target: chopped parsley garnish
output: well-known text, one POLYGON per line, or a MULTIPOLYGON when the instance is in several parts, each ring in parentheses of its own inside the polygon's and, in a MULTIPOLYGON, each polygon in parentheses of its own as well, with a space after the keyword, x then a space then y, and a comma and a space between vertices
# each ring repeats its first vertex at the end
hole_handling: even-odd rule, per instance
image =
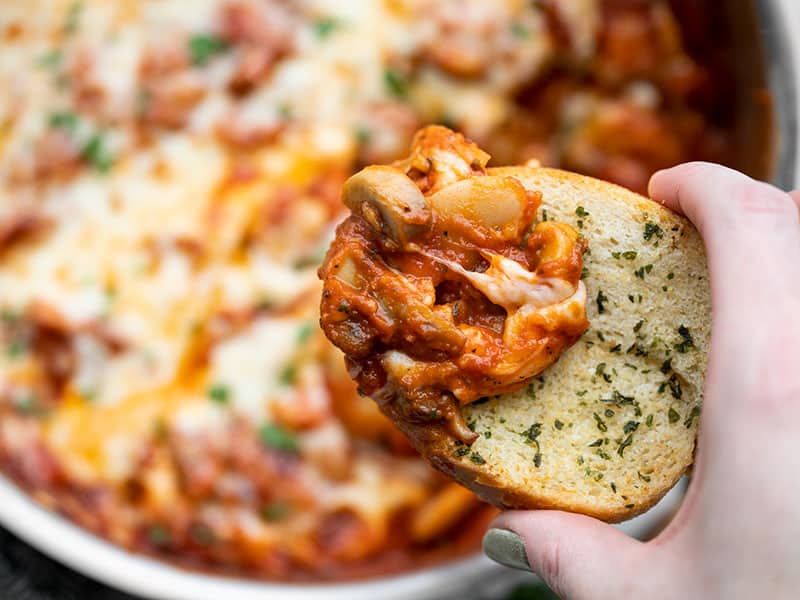
POLYGON ((478 453, 476 452, 472 452, 469 457, 471 462, 476 463, 474 464, 482 465, 486 463, 485 459, 478 453))
POLYGON ((208 390, 207 394, 210 400, 219 404, 228 404, 230 397, 230 389, 226 385, 220 384, 213 384, 208 390))
POLYGON ((690 428, 696 418, 700 416, 701 410, 699 406, 694 406, 691 410, 687 418, 684 422, 685 428, 690 428))
POLYGON ((667 358, 662 364, 660 368, 661 373, 666 374, 672 370, 672 358, 667 358))
POLYGON ((606 367, 606 363, 599 363, 595 370, 595 375, 600 376, 609 384, 612 380, 611 375, 605 372, 606 367))
POLYGON ((588 277, 589 273, 588 269, 586 267, 582 267, 581 275, 581 279, 586 279, 584 278, 588 277))
POLYGON ((384 83, 389 92, 396 97, 403 98, 407 96, 408 92, 408 82, 401 74, 396 71, 391 69, 384 70, 384 83))
POLYGON ((169 531, 162 525, 158 524, 154 524, 148 528, 147 533, 148 540, 155 546, 164 546, 172 542, 172 537, 169 531))
POLYGON ((427 414, 423 413, 423 415, 431 421, 435 421, 439 419, 440 417, 440 412, 438 408, 431 409, 427 414))
POLYGON ((674 347, 677 352, 681 353, 686 353, 689 349, 694 348, 694 343, 693 338, 688 328, 682 325, 678 329, 678 333, 681 337, 681 342, 677 343, 674 347))
POLYGON ((626 354, 633 354, 638 357, 639 356, 648 356, 648 351, 643 348, 636 343, 634 343, 626 349, 626 354))
POLYGON ((600 438, 589 444, 589 447, 598 447, 602 446, 603 442, 603 440, 604 439, 600 438))
POLYGON ((4 323, 8 325, 12 325, 16 323, 20 320, 20 315, 17 313, 7 308, 2 308, 4 309, 0 309, 0 318, 4 323))
POLYGON ((636 334, 637 333, 640 331, 644 324, 644 320, 639 320, 633 328, 633 330, 636 334))
POLYGON ((188 48, 191 61, 194 66, 204 66, 214 57, 227 51, 230 45, 224 40, 213 35, 205 34, 197 34, 190 37, 188 44, 188 48))
POLYGON ((152 435, 157 439, 162 440, 166 438, 169 432, 169 429, 167 424, 163 418, 158 418, 155 422, 153 426, 153 430, 152 435))
POLYGON ((635 260, 637 257, 637 252, 635 251, 627 251, 622 253, 622 257, 626 259, 627 260, 635 260))
POLYGON ((77 0, 72 3, 68 9, 64 26, 64 32, 67 34, 73 34, 78 30, 81 14, 83 10, 83 3, 77 0))
POLYGON ((670 424, 674 424, 680 420, 680 416, 679 414, 674 408, 670 407, 668 413, 668 419, 670 424))
POLYGON ((346 314, 350 315, 350 307, 348 302, 344 300, 339 304, 338 308, 337 306, 337 311, 346 314))
POLYGON ((584 218, 589 216, 591 214, 582 206, 578 206, 575 211, 575 214, 579 217, 584 218))
POLYGON ((263 297, 257 301, 254 307, 257 311, 268 311, 272 310, 275 306, 275 301, 267 297, 263 297))
POLYGON ((671 272, 667 274, 667 279, 669 280, 673 280, 675 276, 673 272, 671 272))
POLYGON ((456 448, 454 452, 454 455, 458 457, 462 457, 469 453, 469 449, 467 446, 461 445, 456 448))
POLYGON ((618 343, 609 350, 610 353, 620 353, 621 351, 621 344, 618 343))
POLYGON ((520 39, 525 39, 529 38, 531 33, 529 29, 523 25, 519 23, 513 23, 511 26, 511 33, 516 37, 520 39))
POLYGON ((608 428, 606 424, 602 419, 597 413, 593 413, 593 416, 596 422, 597 428, 602 432, 607 432, 608 428))
POLYGON ((11 341, 8 345, 6 349, 6 353, 8 357, 13 359, 21 356, 27 351, 27 345, 21 340, 17 339, 11 341))
POLYGON ((280 502, 272 502, 261 507, 259 513, 263 521, 272 522, 280 521, 287 517, 291 508, 288 504, 280 502))
POLYGON ((37 64, 39 66, 46 69, 58 67, 62 63, 63 59, 63 51, 56 49, 45 54, 38 59, 37 64))
POLYGON ((135 106, 135 114, 140 118, 145 116, 148 112, 150 108, 152 100, 152 93, 148 90, 144 88, 139 88, 136 93, 135 106))
POLYGON ((651 482, 651 477, 647 475, 642 474, 640 471, 637 471, 638 478, 647 483, 651 482))
POLYGON ((649 414, 646 419, 645 422, 648 427, 652 427, 653 425, 654 416, 653 414, 649 414))
POLYGON ((361 145, 366 144, 371 139, 372 135, 372 130, 366 126, 360 125, 355 128, 354 134, 357 142, 361 145))
POLYGON ((278 379, 281 384, 286 385, 292 385, 296 381, 297 375, 297 370, 295 365, 291 364, 287 365, 279 375, 278 379))
POLYGON ((192 540, 199 545, 207 546, 213 544, 217 539, 213 530, 205 524, 195 523, 189 527, 189 533, 192 540))
POLYGON ((291 432, 276 424, 266 423, 259 428, 259 437, 263 445, 276 450, 287 453, 297 453, 299 450, 299 444, 295 435, 291 432))
POLYGON ((615 412, 611 409, 605 409, 604 414, 607 418, 610 418, 614 416, 615 414, 615 412))
POLYGON ((616 252, 612 252, 611 254, 614 259, 617 259, 621 258, 621 252, 617 251, 616 252))
POLYGON ((609 299, 602 290, 599 290, 596 299, 598 310, 598 314, 602 314, 606 312, 605 303, 609 301, 609 299))
POLYGON ((95 133, 89 139, 82 149, 81 154, 85 161, 102 173, 108 172, 113 165, 114 159, 107 146, 103 135, 99 133, 95 133))
POLYGON ((663 238, 663 231, 659 225, 653 222, 646 222, 644 229, 643 237, 645 241, 650 241, 654 237, 659 239, 663 238))
POLYGON ((674 373, 669 379, 667 383, 670 390, 671 395, 676 399, 680 399, 682 396, 682 390, 680 382, 674 373))
POLYGON ((63 111, 61 112, 55 112, 50 114, 48 118, 48 124, 50 128, 62 129, 70 133, 74 131, 78 124, 79 120, 78 116, 74 112, 63 111))
POLYGON ((313 30, 316 36, 320 39, 324 39, 334 32, 339 25, 339 22, 335 19, 331 17, 323 17, 316 20, 313 25, 313 30))
POLYGON ((530 442, 535 442, 541 434, 542 430, 542 423, 534 423, 526 430, 521 434, 530 442))
POLYGON ((286 103, 281 103, 276 107, 279 118, 284 121, 288 121, 292 119, 293 113, 292 106, 286 103))
POLYGON ((299 327, 297 335, 297 339, 298 343, 303 344, 308 341, 311 337, 313 332, 313 324, 309 322, 305 323, 299 327))
POLYGON ((634 272, 635 277, 643 280, 645 279, 645 275, 650 273, 654 267, 651 263, 647 265, 643 266, 638 269, 634 272))
POLYGON ((612 391, 612 397, 607 399, 605 398, 601 398, 600 402, 602 402, 619 406, 630 405, 635 405, 636 403, 635 397, 631 396, 626 396, 616 390, 612 391))
POLYGON ((625 434, 628 434, 634 432, 639 428, 640 422, 634 421, 629 421, 624 425, 623 430, 625 434))
POLYGON ((558 430, 562 430, 564 426, 564 423, 558 419, 555 419, 554 423, 554 427, 558 430))
POLYGON ((633 433, 627 435, 627 437, 622 441, 617 449, 618 456, 624 457, 624 451, 632 444, 633 440, 633 433))
POLYGON ((23 414, 33 416, 38 415, 42 412, 43 408, 39 400, 38 396, 33 393, 28 393, 16 400, 14 404, 17 411, 23 414))
POLYGON ((526 443, 528 443, 535 446, 536 450, 534 457, 534 465, 538 468, 541 464, 542 457, 538 438, 541 434, 542 430, 542 423, 533 423, 527 430, 521 433, 526 439, 526 443))

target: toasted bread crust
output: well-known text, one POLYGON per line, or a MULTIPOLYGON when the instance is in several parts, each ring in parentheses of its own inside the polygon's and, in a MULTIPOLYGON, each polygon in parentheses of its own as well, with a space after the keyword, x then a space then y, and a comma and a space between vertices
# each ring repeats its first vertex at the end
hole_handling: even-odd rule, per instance
POLYGON ((513 394, 496 397, 480 405, 461 408, 481 437, 471 448, 459 444, 441 423, 411 423, 398 413, 394 402, 381 407, 434 466, 492 504, 505 509, 558 509, 581 513, 613 523, 631 518, 654 506, 692 465, 710 329, 710 305, 707 273, 701 240, 691 223, 654 202, 615 185, 560 170, 524 167, 491 168, 493 174, 517 177, 526 187, 544 193, 543 209, 559 221, 593 220, 593 225, 579 224, 589 240, 590 253, 586 283, 593 299, 604 287, 634 290, 627 299, 616 296, 601 310, 596 301, 589 309, 593 327, 575 347, 543 374, 561 383, 538 385, 537 397, 513 394), (567 406, 575 418, 567 430, 543 419, 567 406), (631 396, 617 405, 608 403, 611 387, 620 384, 631 396), (606 348, 618 338, 640 340, 629 348, 625 340, 605 358, 606 348), (524 439, 525 424, 537 421, 534 439, 524 439), (635 253, 643 260, 626 260, 608 244, 617 244, 629 259, 635 253), (685 328, 691 340, 682 344, 675 330, 685 328), (612 418, 626 420, 623 431, 613 429, 612 418), (599 373, 599 360, 616 374, 599 373), (597 448, 580 440, 597 437, 597 448), (646 328, 656 332, 651 339, 641 333, 646 328), (579 441, 563 442, 568 435, 579 441), (576 394, 588 399, 575 402, 576 394))

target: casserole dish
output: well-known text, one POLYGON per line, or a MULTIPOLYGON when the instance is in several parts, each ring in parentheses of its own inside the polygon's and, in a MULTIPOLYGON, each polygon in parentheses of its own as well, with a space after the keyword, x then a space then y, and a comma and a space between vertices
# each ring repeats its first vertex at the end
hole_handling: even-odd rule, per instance
MULTIPOLYGON (((767 69, 765 65, 775 65, 777 59, 767 60, 761 49, 758 34, 759 28, 772 19, 777 24, 773 10, 766 3, 760 6, 761 13, 756 13, 756 5, 728 4, 708 3, 704 11, 697 11, 697 3, 676 2, 673 7, 681 21, 689 44, 694 52, 707 58, 712 79, 716 80, 717 90, 723 86, 728 93, 724 94, 725 102, 712 103, 713 125, 730 132, 730 142, 727 146, 726 161, 758 177, 774 180, 788 186, 794 161, 794 131, 787 127, 787 120, 794 113, 792 88, 777 85, 788 81, 785 71, 776 73, 767 69), (711 30, 721 37, 712 39, 705 34, 711 30), (766 94, 768 81, 772 84, 771 95, 766 94), (712 48, 724 49, 715 54, 709 54, 712 48), (701 35, 690 34, 694 26, 701 35), (719 69, 713 68, 714 61, 719 61, 719 69)), ((137 564, 153 565, 151 560, 128 555, 74 529, 57 518, 28 503, 10 485, 3 485, 0 506, 0 518, 5 525, 60 558, 96 576, 130 590, 153 596, 168 597, 172 594, 182 594, 184 590, 192 590, 191 595, 174 597, 202 597, 204 589, 225 594, 265 592, 274 584, 244 584, 241 589, 237 580, 210 579, 205 575, 195 575, 158 565, 158 574, 151 570, 138 570, 137 564)), ((71 177, 75 163, 85 163, 101 172, 112 169, 113 160, 106 151, 105 140, 72 113, 54 112, 48 116, 49 127, 60 135, 66 133, 84 136, 77 156, 67 154, 66 171, 51 173, 47 164, 24 164, 15 174, 24 178, 32 172, 36 176, 71 177)), ((359 590, 373 595, 388 597, 389 590, 410 590, 421 595, 437 587, 432 582, 440 582, 444 578, 468 581, 464 573, 479 575, 489 566, 481 559, 465 559, 461 562, 394 578, 386 578, 362 584, 345 584, 340 588, 351 596, 359 590)), ((53 506, 85 525, 125 545, 138 547, 136 543, 130 542, 129 532, 116 533, 115 520, 102 521, 98 525, 93 519, 94 511, 101 513, 104 505, 101 501, 94 507, 74 501, 76 497, 87 503, 98 497, 84 489, 66 499, 72 499, 72 503, 56 499, 45 490, 37 489, 28 481, 27 486, 36 498, 47 505, 53 506)), ((233 42, 200 35, 190 37, 193 67, 211 65, 203 76, 211 78, 217 75, 215 57, 226 53, 233 42)), ((145 86, 137 100, 143 103, 136 108, 139 120, 155 121, 158 126, 171 128, 182 117, 166 111, 153 101, 162 90, 145 86)), ((173 546, 167 543, 170 535, 177 535, 178 521, 170 521, 171 529, 160 528, 158 523, 148 525, 148 536, 143 545, 145 549, 161 550, 156 554, 165 559, 180 559, 181 551, 170 557, 173 546)), ((214 562, 227 555, 221 551, 216 554, 206 551, 209 527, 206 522, 199 528, 191 524, 187 528, 189 540, 186 545, 194 554, 190 556, 195 560, 214 562)), ((268 422, 258 430, 258 435, 263 443, 286 454, 297 454, 298 442, 281 429, 268 422)), ((95 450, 87 440, 96 428, 105 431, 106 423, 97 424, 90 418, 83 420, 85 415, 78 410, 76 420, 70 421, 74 435, 87 451, 82 456, 94 455, 95 450)), ((224 133, 228 136, 224 143, 245 146, 263 144, 265 139, 278 134, 270 129, 273 123, 260 123, 263 127, 257 131, 255 141, 235 128, 224 133)), ((93 83, 76 78, 79 84, 71 87, 78 95, 78 100, 85 105, 84 112, 91 116, 98 100, 93 83)), ((225 407, 230 399, 231 390, 212 379, 201 383, 201 394, 207 394, 213 402, 225 407)), ((410 94, 404 81, 391 69, 383 73, 384 83, 394 95, 410 94)), ((80 22, 81 3, 64 4, 66 19, 62 33, 66 34, 80 22)), ((83 209, 82 199, 91 197, 99 188, 89 180, 73 197, 73 209, 83 209)), ((780 61, 788 60, 788 55, 781 50, 781 31, 774 28, 767 38, 771 43, 763 49, 771 48, 780 61)), ((173 246, 163 246, 156 245, 154 252, 173 247, 188 255, 194 255, 197 245, 175 238, 173 246)), ((71 398, 77 404, 90 402, 95 395, 105 398, 106 394, 98 394, 89 386, 75 388, 78 398, 71 398)), ((12 403, 19 412, 37 412, 41 407, 29 403, 27 396, 12 396, 12 403)), ((163 83, 172 84, 172 76, 177 79, 180 74, 169 70, 173 67, 154 60, 152 68, 159 77, 164 74, 159 70, 166 69, 163 83)), ((335 505, 333 514, 334 534, 352 524, 354 519, 342 517, 335 505)), ((280 585, 277 589, 284 594, 294 593, 298 594, 319 591, 318 587, 280 585)), ((78 75, 91 69, 91 61, 81 65, 80 57, 70 56, 71 73, 78 75)), ((323 19, 316 19, 313 24, 313 35, 328 36, 325 32, 336 26, 323 19)), ((231 361, 237 369, 241 368, 242 354, 235 354, 236 348, 230 349, 220 359, 220 364, 231 361)), ((113 287, 106 287, 100 296, 81 296, 82 300, 100 301, 112 301, 115 292, 113 287)), ((19 478, 19 471, 29 464, 17 455, 16 460, 9 461, 6 470, 19 478)), ((45 312, 45 317, 39 316, 39 324, 57 332, 61 326, 57 319, 51 319, 45 312)), ((266 506, 265 519, 271 522, 285 503, 272 503, 266 506)), ((294 380, 297 374, 292 370, 282 368, 275 373, 278 380, 294 380)), ((297 119, 282 105, 277 105, 277 114, 280 119, 291 122, 297 119)), ((162 163, 151 164, 153 177, 157 179, 164 176, 162 163)), ((113 354, 116 343, 113 337, 103 337, 103 346, 113 354)), ((35 468, 27 472, 36 475, 46 471, 47 461, 38 463, 34 462, 35 468)), ((50 53, 42 56, 41 60, 48 64, 62 60, 59 55, 50 53)), ((12 39, 19 34, 15 27, 6 24, 5 33, 7 39, 12 39)), ((134 497, 139 498, 139 483, 123 488, 134 497)), ((23 278, 13 279, 9 277, 4 280, 5 290, 13 291, 9 282, 25 283, 23 278)), ((112 453, 116 457, 125 456, 126 446, 117 444, 112 453)), ((82 473, 87 473, 92 465, 89 461, 78 464, 75 468, 82 473)), ((62 441, 71 435, 63 429, 57 429, 55 438, 62 441)), ((262 157, 272 168, 280 157, 267 155, 262 157)), ((242 169, 236 171, 236 176, 246 178, 248 164, 244 164, 242 169)), ((177 445, 179 449, 194 448, 184 438, 177 445)), ((299 322, 296 337, 305 339, 307 335, 299 322)), ((127 420, 122 418, 122 429, 135 424, 137 419, 127 420)), ((202 168, 194 171, 192 179, 198 180, 205 174, 202 168)), ((161 217, 148 216, 153 219, 163 218, 165 223, 178 217, 166 214, 161 217)), ((641 172, 629 180, 638 185, 642 184, 641 172)), ((240 94, 247 81, 236 83, 235 93, 240 94)), ((171 140, 165 147, 166 156, 176 147, 171 140)), ((306 255, 290 257, 301 262, 314 257, 306 255)), ((212 511, 205 516, 212 521, 217 518, 219 512, 212 511)), ((320 557, 297 552, 311 562, 320 557)), ((97 350, 96 346, 84 344, 83 349, 89 352, 97 350)), ((243 45, 249 44, 251 32, 245 32, 243 45)), ((283 282, 276 287, 290 287, 297 281, 283 282)), ((196 423, 197 413, 187 417, 189 424, 196 423)), ((239 27, 242 21, 232 17, 233 29, 239 27)), ((81 334, 86 333, 99 339, 98 333, 81 330, 81 334)), ((268 336, 258 342, 262 347, 270 341, 268 336)), ((521 31, 515 34, 526 40, 528 33, 521 31)), ((208 163, 209 171, 214 169, 213 155, 208 163)), ((313 380, 313 375, 303 371, 303 378, 313 380)), ((191 456, 180 455, 176 460, 191 460, 191 456)), ((182 96, 188 102, 193 102, 194 95, 182 96)), ((581 157, 579 153, 573 155, 573 160, 580 163, 581 157)), ((237 281, 234 277, 227 289, 233 289, 237 281)), ((273 309, 265 305, 257 309, 268 312, 273 309)), ((201 497, 204 484, 202 481, 198 484, 201 497)), ((266 329, 259 329, 263 333, 268 333, 274 322, 266 329)), ((236 50, 245 56, 247 47, 236 50)), ((107 465, 113 472, 118 463, 107 465)), ((279 55, 286 50, 279 48, 274 51, 279 55)), ((412 491, 406 498, 414 498, 416 492, 412 491)), ((141 530, 135 529, 134 542, 141 530)), ((246 412, 248 406, 236 404, 246 412)), ((115 139, 108 142, 112 150, 115 139)), ((281 564, 268 569, 281 569, 281 564)), ((229 319, 226 323, 235 323, 236 319, 229 319)), ((648 518, 653 519, 657 513, 651 513, 648 518)), ((333 538, 336 543, 340 540, 335 534, 333 538)), ((435 54, 436 60, 445 60, 435 54)), ((357 535, 360 531, 356 526, 354 531, 357 535)), ((209 112, 215 107, 211 102, 209 112)), ((331 135, 324 141, 331 142, 331 135)), ((320 444, 320 436, 314 439, 320 444)), ((441 117, 453 118, 452 114, 441 117)), ((298 428, 309 427, 306 423, 298 428)), ((334 571, 332 566, 327 577, 334 571)), ((76 310, 86 307, 81 304, 76 310)), ((198 296, 202 295, 202 290, 198 290, 198 296)), ((202 27, 202 23, 192 25, 202 27)), ((89 123, 95 122, 87 117, 89 123)), ((360 129, 357 136, 362 137, 360 129)))

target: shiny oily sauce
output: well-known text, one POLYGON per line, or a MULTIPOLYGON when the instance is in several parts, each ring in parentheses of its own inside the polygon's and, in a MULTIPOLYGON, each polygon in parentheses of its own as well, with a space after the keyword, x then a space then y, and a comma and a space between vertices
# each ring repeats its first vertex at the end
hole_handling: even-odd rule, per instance
POLYGON ((527 190, 516 178, 486 174, 489 156, 461 135, 437 125, 422 129, 414 139, 410 157, 389 167, 370 167, 351 177, 343 188, 343 200, 353 213, 340 227, 319 274, 324 281, 320 320, 327 337, 345 353, 349 370, 364 393, 380 401, 401 403, 401 415, 413 421, 446 421, 451 432, 466 444, 476 439, 456 409, 481 397, 518 390, 552 363, 587 330, 586 291, 580 280, 585 242, 570 225, 548 221, 535 222, 542 194, 527 190))

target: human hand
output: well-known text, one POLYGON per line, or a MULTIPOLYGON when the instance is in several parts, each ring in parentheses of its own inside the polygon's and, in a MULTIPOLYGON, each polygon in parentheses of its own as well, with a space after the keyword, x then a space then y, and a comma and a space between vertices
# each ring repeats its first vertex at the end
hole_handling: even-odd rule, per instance
POLYGON ((537 573, 556 593, 568 600, 597 600, 626 598, 671 599, 797 598, 800 588, 800 331, 800 193, 787 194, 726 168, 703 163, 691 163, 655 174, 650 183, 650 196, 693 221, 703 237, 709 264, 712 296, 712 340, 705 386, 705 396, 694 474, 687 496, 672 523, 654 540, 644 543, 632 539, 606 524, 585 516, 555 511, 508 511, 497 518, 484 539, 484 551, 498 562, 537 573))

